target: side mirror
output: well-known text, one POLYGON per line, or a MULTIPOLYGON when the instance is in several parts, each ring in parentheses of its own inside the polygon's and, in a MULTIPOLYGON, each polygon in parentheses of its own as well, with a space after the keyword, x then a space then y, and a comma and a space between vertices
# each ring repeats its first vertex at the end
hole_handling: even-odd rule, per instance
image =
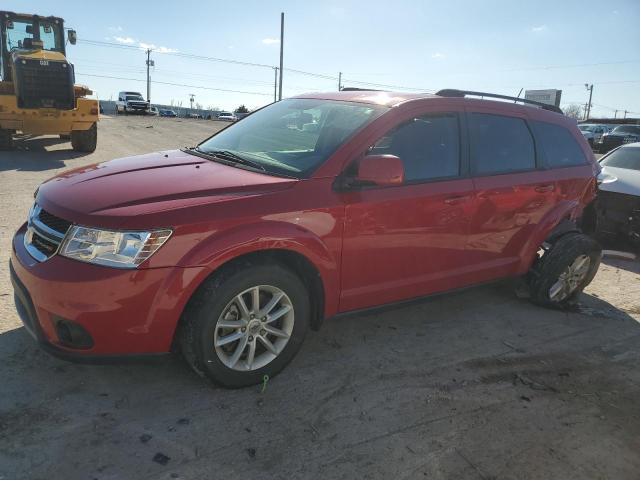
POLYGON ((382 154, 380 155, 371 155, 363 157, 358 163, 358 172, 355 177, 355 183, 359 185, 372 185, 384 187, 401 185, 404 181, 404 169, 402 160, 394 155, 382 154))
POLYGON ((75 30, 68 30, 67 32, 67 36, 68 40, 71 45, 75 45, 77 41, 77 34, 75 30))

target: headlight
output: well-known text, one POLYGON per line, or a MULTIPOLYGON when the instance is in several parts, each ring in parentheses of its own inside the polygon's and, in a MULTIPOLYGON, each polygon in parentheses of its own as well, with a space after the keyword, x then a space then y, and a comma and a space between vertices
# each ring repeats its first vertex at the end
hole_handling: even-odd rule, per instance
POLYGON ((69 229, 61 246, 59 253, 68 258, 106 266, 122 268, 135 268, 150 257, 164 244, 171 234, 172 230, 138 231, 111 231, 78 226, 74 226, 69 229))

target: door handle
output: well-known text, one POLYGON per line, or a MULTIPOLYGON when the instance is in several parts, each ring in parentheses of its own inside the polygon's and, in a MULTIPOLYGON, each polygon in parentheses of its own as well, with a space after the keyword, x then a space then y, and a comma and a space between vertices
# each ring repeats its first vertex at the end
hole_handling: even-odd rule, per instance
POLYGON ((444 203, 448 205, 456 205, 468 201, 470 197, 468 196, 454 196, 444 199, 444 203))
POLYGON ((544 184, 536 185, 534 188, 535 191, 539 193, 544 193, 553 191, 555 187, 553 183, 549 184, 544 184))

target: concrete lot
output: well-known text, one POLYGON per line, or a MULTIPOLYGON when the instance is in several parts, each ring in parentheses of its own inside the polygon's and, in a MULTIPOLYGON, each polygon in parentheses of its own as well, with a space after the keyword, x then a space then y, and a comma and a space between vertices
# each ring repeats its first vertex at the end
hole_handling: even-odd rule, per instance
POLYGON ((509 284, 482 287, 375 314, 326 322, 321 332, 311 333, 296 360, 261 393, 259 387, 233 391, 215 388, 196 376, 176 357, 147 363, 111 366, 83 366, 61 362, 41 352, 22 327, 14 309, 7 264, 12 232, 24 221, 37 184, 63 169, 127 155, 194 144, 221 126, 213 121, 119 117, 103 119, 99 126, 99 149, 91 155, 75 154, 67 143, 51 138, 22 141, 14 152, 0 152, 0 344, 0 479, 205 479, 224 478, 515 479, 638 479, 640 473, 640 264, 607 260, 573 312, 548 311, 516 298, 509 284))

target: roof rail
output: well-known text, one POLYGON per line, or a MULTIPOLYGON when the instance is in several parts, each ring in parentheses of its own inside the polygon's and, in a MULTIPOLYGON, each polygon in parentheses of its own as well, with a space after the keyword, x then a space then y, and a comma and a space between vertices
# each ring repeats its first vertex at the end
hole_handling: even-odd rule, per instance
POLYGON ((444 89, 437 92, 436 95, 446 97, 464 97, 468 95, 502 99, 505 100, 511 100, 515 103, 518 102, 533 105, 546 110, 561 114, 563 114, 562 110, 554 105, 547 104, 540 102, 522 98, 483 92, 470 91, 453 89, 444 89))
POLYGON ((340 91, 380 91, 382 90, 368 88, 348 87, 342 87, 340 91))

